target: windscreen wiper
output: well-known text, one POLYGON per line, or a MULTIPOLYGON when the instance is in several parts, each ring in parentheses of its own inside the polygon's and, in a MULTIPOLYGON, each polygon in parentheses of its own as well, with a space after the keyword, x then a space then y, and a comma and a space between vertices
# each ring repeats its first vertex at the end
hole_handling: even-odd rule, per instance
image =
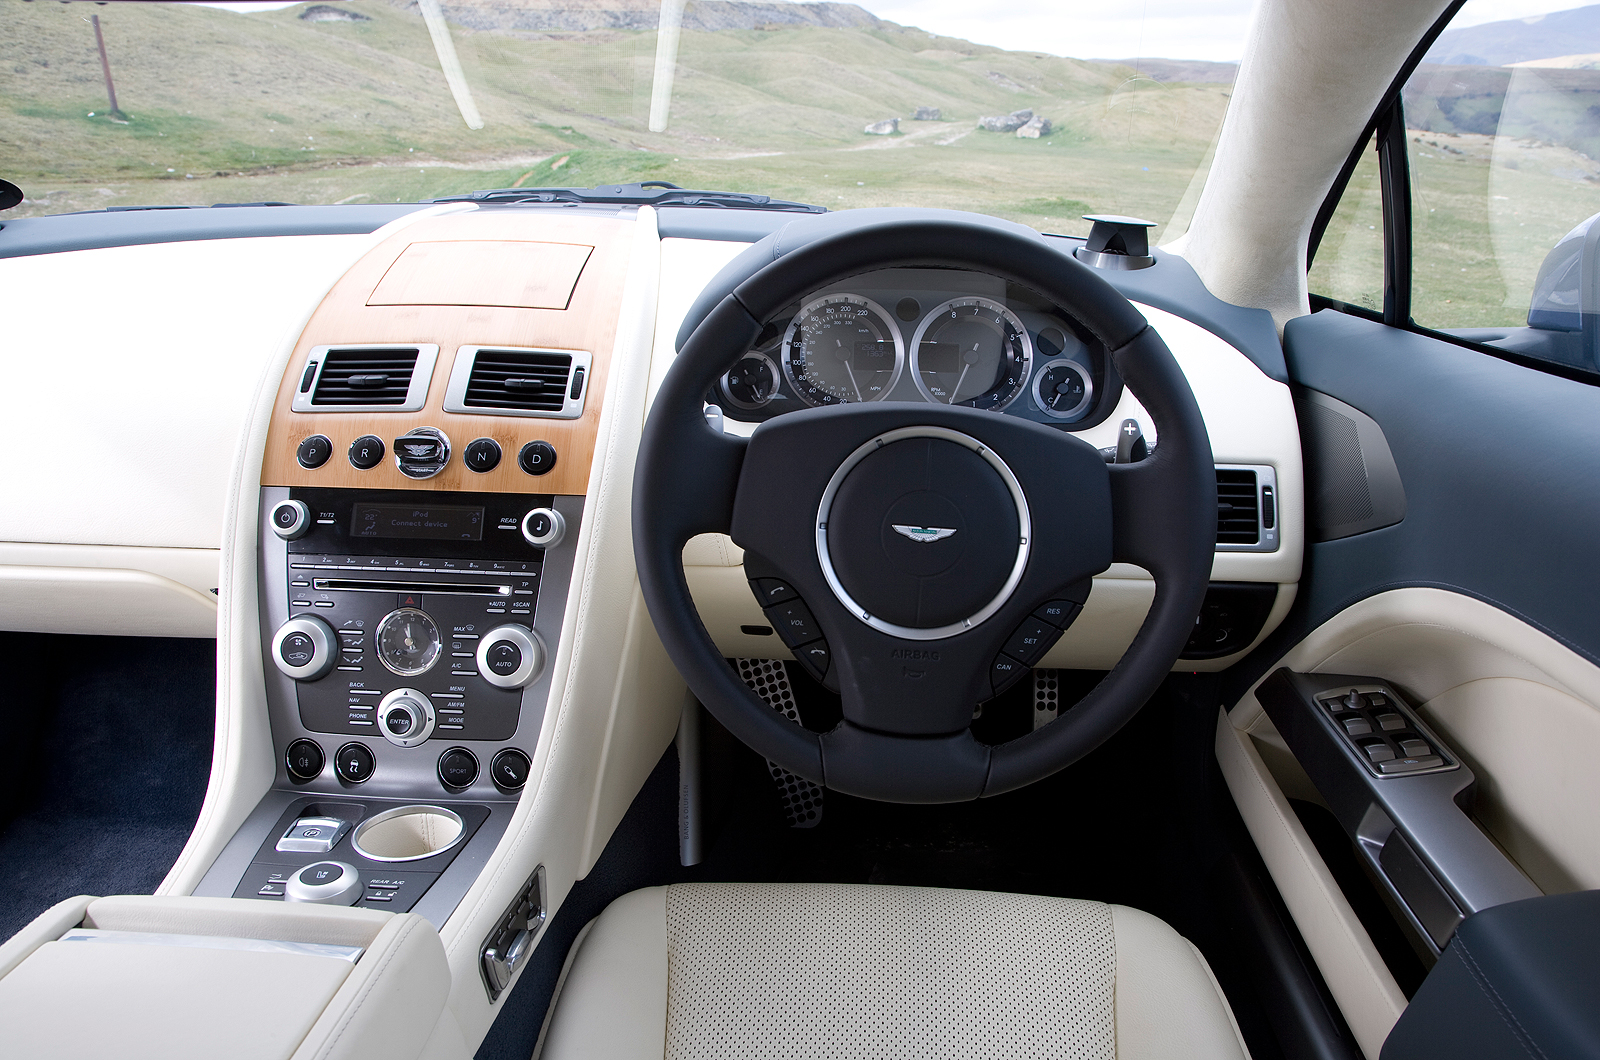
POLYGON ((764 195, 719 191, 689 190, 664 181, 646 181, 637 183, 618 185, 603 185, 592 188, 555 187, 493 189, 427 200, 431 203, 468 202, 493 204, 556 203, 692 206, 821 214, 827 212, 824 207, 772 198, 764 195))

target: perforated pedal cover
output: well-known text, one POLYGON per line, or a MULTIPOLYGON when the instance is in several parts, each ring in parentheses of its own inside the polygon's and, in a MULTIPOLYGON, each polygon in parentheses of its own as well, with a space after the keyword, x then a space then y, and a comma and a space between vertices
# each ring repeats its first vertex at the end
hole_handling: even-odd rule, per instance
MULTIPOLYGON (((801 722, 793 690, 783 663, 774 659, 735 659, 740 677, 770 707, 798 726, 801 722)), ((824 804, 824 790, 818 785, 794 774, 768 760, 767 767, 783 801, 785 812, 791 828, 811 828, 821 822, 824 804)))

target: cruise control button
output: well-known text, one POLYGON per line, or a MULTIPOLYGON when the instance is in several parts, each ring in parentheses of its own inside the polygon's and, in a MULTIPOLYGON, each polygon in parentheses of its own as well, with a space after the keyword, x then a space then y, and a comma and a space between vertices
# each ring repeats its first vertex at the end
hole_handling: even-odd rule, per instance
POLYGON ((788 602, 765 609, 765 613, 785 644, 792 648, 820 638, 821 633, 812 615, 802 601, 795 599, 788 602))
POLYGON ((1030 666, 1039 660, 1059 636, 1061 632, 1056 627, 1040 620, 1031 618, 1024 621, 1020 627, 1016 630, 1003 648, 1005 654, 1030 666))
POLYGON ((1042 620, 1059 629, 1065 629, 1075 617, 1080 605, 1069 600, 1052 600, 1039 608, 1033 613, 1034 617, 1042 620))
POLYGON ((991 684, 996 695, 1012 684, 1026 672, 1027 668, 1021 663, 1003 654, 996 658, 991 667, 991 684))
POLYGON ((789 583, 781 579, 761 578, 751 581, 753 591, 763 608, 798 598, 798 594, 789 583))
POLYGON ((816 678, 820 681, 827 675, 831 662, 831 653, 826 641, 819 640, 793 650, 798 661, 816 678))

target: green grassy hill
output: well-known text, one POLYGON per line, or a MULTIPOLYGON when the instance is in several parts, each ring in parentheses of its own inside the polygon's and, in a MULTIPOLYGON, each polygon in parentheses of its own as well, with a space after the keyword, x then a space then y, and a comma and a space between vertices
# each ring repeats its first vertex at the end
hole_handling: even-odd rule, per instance
POLYGON ((1092 210, 1137 214, 1165 224, 1183 199, 1226 107, 1228 85, 1157 82, 1116 66, 986 47, 888 23, 837 28, 797 25, 683 32, 670 127, 658 135, 646 128, 657 35, 648 30, 533 31, 485 25, 484 4, 445 10, 481 28, 455 24, 452 34, 486 127, 469 131, 458 116, 418 11, 378 0, 340 5, 368 17, 359 22, 304 22, 301 7, 246 14, 176 4, 58 4, 2 0, 7 32, 0 39, 0 167, 30 195, 20 214, 116 205, 277 200, 312 202, 407 200, 511 183, 584 185, 642 179, 760 192, 841 207, 912 204, 977 208, 1057 231, 1084 231, 1076 215, 1092 210), (977 117, 1030 108, 1056 123, 1053 135, 1036 141, 975 130, 977 117), (99 14, 126 124, 109 119, 90 15, 99 14), (903 119, 899 136, 867 136, 863 125, 893 115, 903 119), (942 122, 910 122, 917 106, 940 107, 942 122))

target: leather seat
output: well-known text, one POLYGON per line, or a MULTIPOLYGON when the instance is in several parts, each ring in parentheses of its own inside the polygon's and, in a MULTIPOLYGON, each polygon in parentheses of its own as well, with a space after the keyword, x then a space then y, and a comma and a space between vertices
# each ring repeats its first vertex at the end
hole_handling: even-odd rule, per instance
POLYGON ((1240 1060, 1248 1055, 1226 1001, 1200 952, 1159 919, 1128 907, 1067 899, 944 889, 816 884, 686 884, 635 891, 614 902, 575 942, 545 1037, 544 1060, 678 1058, 961 1058, 1049 1057, 1087 1060, 1240 1060))

